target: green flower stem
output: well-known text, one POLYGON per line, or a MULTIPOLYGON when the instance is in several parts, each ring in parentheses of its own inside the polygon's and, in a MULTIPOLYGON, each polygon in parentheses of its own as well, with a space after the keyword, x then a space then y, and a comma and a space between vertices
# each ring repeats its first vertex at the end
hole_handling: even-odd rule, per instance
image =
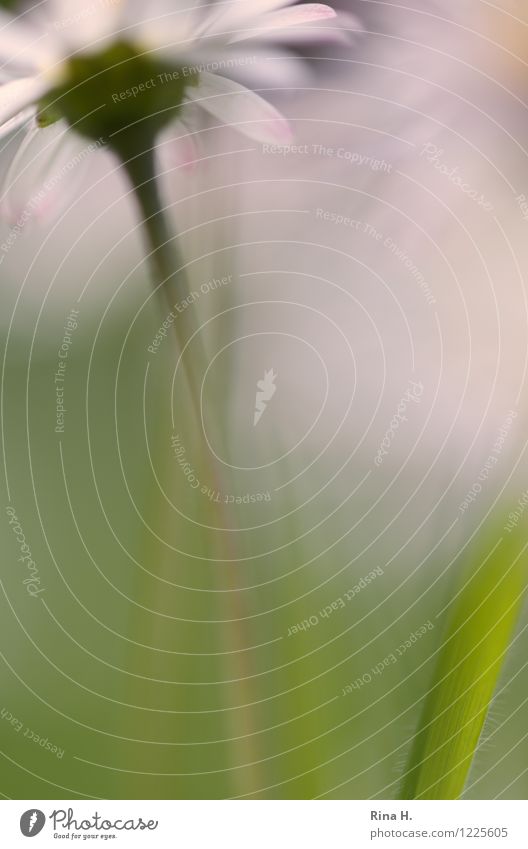
MULTIPOLYGON (((185 298, 191 291, 175 239, 172 235, 163 210, 155 168, 153 148, 144 138, 141 152, 131 157, 120 155, 134 188, 135 195, 143 220, 144 231, 149 247, 153 281, 165 309, 172 310, 175 303, 185 298)), ((233 531, 225 530, 233 525, 233 518, 225 504, 220 501, 212 504, 213 522, 219 529, 214 534, 210 553, 219 559, 226 570, 231 591, 226 593, 230 624, 226 623, 228 632, 225 646, 231 667, 229 677, 239 680, 239 700, 241 704, 249 704, 255 700, 248 683, 252 670, 248 667, 246 646, 250 643, 244 623, 245 613, 237 587, 236 574, 236 554, 233 531)), ((206 352, 201 342, 196 316, 194 310, 187 310, 171 325, 175 330, 178 353, 182 354, 189 339, 193 338, 192 356, 183 355, 182 360, 196 422, 196 433, 201 434, 201 407, 198 383, 207 363, 206 352)), ((246 708, 239 711, 228 711, 231 736, 238 738, 235 747, 237 765, 255 763, 258 759, 253 740, 253 721, 246 708)), ((259 777, 258 767, 235 768, 231 773, 234 795, 251 792, 264 784, 259 777)), ((200 473, 221 493, 223 489, 214 461, 207 464, 201 436, 197 435, 200 473)))
MULTIPOLYGON (((155 289, 170 313, 175 304, 190 294, 190 287, 176 239, 171 234, 160 197, 155 168, 154 153, 152 148, 147 147, 144 151, 125 162, 125 167, 134 187, 134 192, 142 214, 144 231, 151 251, 150 258, 155 289)), ((185 346, 198 329, 194 311, 186 310, 173 325, 179 352, 182 356, 182 367, 185 373, 197 423, 201 422, 200 402, 198 392, 200 368, 206 361, 205 351, 201 345, 200 333, 196 333, 193 340, 193 357, 183 354, 185 346)))
POLYGON ((526 547, 525 531, 521 528, 520 532, 499 536, 498 542, 490 535, 467 568, 460 588, 453 599, 444 641, 440 650, 433 682, 427 696, 409 757, 401 795, 401 799, 455 799, 461 796, 480 741, 482 729, 511 643, 527 582, 526 547))

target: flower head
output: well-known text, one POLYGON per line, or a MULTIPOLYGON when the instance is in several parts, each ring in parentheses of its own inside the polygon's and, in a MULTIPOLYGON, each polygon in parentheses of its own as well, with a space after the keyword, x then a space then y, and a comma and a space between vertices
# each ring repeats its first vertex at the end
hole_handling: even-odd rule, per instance
POLYGON ((0 13, 0 61, 3 72, 12 78, 0 86, 0 138, 33 116, 41 128, 61 119, 80 133, 93 139, 104 137, 117 152, 129 151, 132 135, 139 140, 152 139, 175 118, 184 121, 198 110, 204 110, 221 122, 232 125, 248 136, 261 141, 283 143, 289 139, 288 124, 272 105, 237 80, 269 85, 270 68, 278 68, 284 83, 298 59, 290 54, 288 60, 278 52, 277 45, 302 43, 317 38, 343 38, 343 23, 352 27, 352 19, 337 21, 335 11, 319 2, 299 5, 293 0, 232 0, 191 4, 192 0, 151 0, 147 3, 136 0, 51 0, 17 18, 0 13))

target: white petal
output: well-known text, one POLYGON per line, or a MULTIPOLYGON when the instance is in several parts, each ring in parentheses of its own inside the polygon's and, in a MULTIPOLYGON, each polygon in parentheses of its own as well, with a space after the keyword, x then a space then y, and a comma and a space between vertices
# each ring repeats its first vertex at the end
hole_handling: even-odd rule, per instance
POLYGON ((305 65, 298 55, 290 54, 286 51, 279 52, 271 48, 254 46, 248 57, 247 50, 239 53, 237 49, 242 45, 240 43, 229 47, 228 57, 224 62, 220 62, 218 68, 213 68, 209 66, 208 70, 222 74, 227 74, 232 78, 251 89, 268 88, 294 88, 301 85, 306 81, 307 69, 305 65))
POLYGON ((266 45, 262 46, 252 43, 250 48, 245 42, 223 45, 211 45, 205 38, 202 43, 182 53, 168 51, 167 55, 181 67, 192 68, 198 73, 208 72, 210 74, 226 76, 250 88, 271 87, 291 87, 302 83, 306 77, 306 69, 298 55, 284 51, 280 52, 266 45))
POLYGON ((235 0, 232 4, 232 10, 231 14, 236 15, 240 18, 243 17, 256 17, 289 6, 299 0, 252 0, 252 2, 247 2, 247 0, 235 0))
POLYGON ((51 0, 46 10, 48 27, 53 32, 62 40, 67 48, 87 52, 100 49, 104 41, 115 36, 118 31, 123 17, 126 4, 126 0, 51 0))
POLYGON ((16 130, 21 128, 26 122, 30 122, 35 115, 36 111, 35 107, 28 107, 20 112, 15 116, 0 126, 0 140, 16 130))
POLYGON ((33 125, 16 153, 5 177, 0 204, 2 214, 12 226, 20 221, 24 226, 47 216, 56 217, 75 196, 76 190, 83 178, 90 159, 90 150, 94 147, 70 130, 66 122, 60 121, 44 129, 33 125))
POLYGON ((230 3, 222 3, 220 8, 216 10, 213 4, 210 16, 208 15, 204 29, 207 34, 230 33, 245 26, 248 22, 257 20, 261 16, 293 4, 297 0, 234 0, 230 3))
POLYGON ((276 144, 286 144, 291 141, 292 135, 287 121, 276 109, 255 93, 232 81, 217 75, 201 72, 199 85, 195 88, 190 88, 187 93, 192 100, 222 122, 237 129, 249 137, 262 142, 270 142, 276 144))
MULTIPOLYGON (((155 53, 159 58, 165 57, 180 66, 186 63, 190 64, 188 51, 197 45, 197 30, 189 17, 180 19, 176 27, 161 21, 152 21, 142 24, 138 27, 127 30, 127 37, 143 51, 155 53)), ((203 44, 206 49, 207 44, 203 44)))
POLYGON ((35 77, 29 77, 11 81, 6 83, 0 87, 0 126, 10 119, 14 117, 27 106, 37 102, 46 91, 48 86, 43 80, 35 77))
POLYGON ((179 3, 172 0, 134 0, 127 0, 125 11, 124 20, 127 32, 131 31, 137 35, 139 41, 144 40, 151 42, 159 38, 162 44, 172 41, 174 43, 196 39, 199 35, 200 23, 204 17, 203 11, 196 7, 196 0, 183 0, 179 3))
POLYGON ((15 18, 0 9, 0 61, 3 70, 7 71, 11 76, 22 73, 26 75, 37 72, 39 68, 50 61, 50 45, 46 30, 34 28, 31 24, 31 19, 27 14, 15 18))

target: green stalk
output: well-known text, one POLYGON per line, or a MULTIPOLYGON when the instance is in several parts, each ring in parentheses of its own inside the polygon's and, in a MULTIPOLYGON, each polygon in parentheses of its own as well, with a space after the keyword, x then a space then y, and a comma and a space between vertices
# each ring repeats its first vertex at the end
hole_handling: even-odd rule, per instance
POLYGON ((461 796, 478 745, 482 729, 511 640, 527 581, 527 559, 523 534, 506 534, 490 542, 477 560, 472 563, 454 600, 431 688, 428 694, 408 762, 401 799, 455 799, 461 796))
MULTIPOLYGON (((177 239, 172 236, 164 213, 159 191, 155 167, 154 146, 147 144, 139 153, 124 162, 128 174, 134 188, 135 196, 141 211, 144 231, 151 253, 149 258, 152 270, 152 277, 156 293, 169 312, 174 308, 174 304, 190 294, 190 287, 182 258, 179 251, 177 239)), ((184 369, 197 423, 200 423, 200 404, 198 394, 198 379, 200 368, 206 361, 205 351, 202 347, 200 334, 196 333, 193 340, 193 357, 183 353, 186 344, 198 329, 194 311, 186 310, 173 324, 178 350, 182 355, 182 365, 184 369)))
MULTIPOLYGON (((135 149, 142 148, 133 157, 128 149, 120 156, 132 183, 142 218, 144 231, 149 249, 153 283, 164 310, 171 311, 175 303, 185 298, 191 291, 176 240, 172 235, 162 206, 155 167, 154 145, 150 140, 136 136, 133 141, 135 149)), ((203 448, 199 380, 204 372, 207 360, 194 310, 188 309, 173 322, 178 353, 182 354, 188 341, 192 338, 192 356, 186 351, 182 361, 191 399, 197 437, 198 463, 204 480, 209 479, 217 491, 222 492, 223 488, 214 460, 208 464, 203 448)), ((233 541, 235 533, 225 530, 233 524, 233 516, 221 501, 212 503, 213 523, 220 529, 211 533, 210 555, 224 562, 212 568, 215 576, 217 568, 224 568, 231 591, 224 594, 230 620, 244 620, 245 614, 236 582, 237 555, 233 541)), ((225 648, 230 661, 229 677, 240 679, 237 689, 242 705, 255 701, 247 680, 253 671, 248 667, 245 648, 250 642, 243 621, 234 621, 227 629, 225 648)), ((231 736, 240 740, 234 745, 235 763, 251 763, 258 760, 253 739, 253 715, 246 709, 227 712, 231 736)), ((257 766, 244 769, 235 769, 231 772, 233 795, 255 790, 262 784, 257 766)))

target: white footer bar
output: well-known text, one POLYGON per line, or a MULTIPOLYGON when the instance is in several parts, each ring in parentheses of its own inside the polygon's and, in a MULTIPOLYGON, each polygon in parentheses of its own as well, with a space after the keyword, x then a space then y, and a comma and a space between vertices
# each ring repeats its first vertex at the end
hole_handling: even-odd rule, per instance
POLYGON ((117 801, 9 801, 0 801, 1 845, 6 847, 31 846, 37 847, 83 845, 126 847, 181 847, 187 849, 330 849, 373 847, 414 847, 418 848, 495 847, 506 849, 528 849, 528 829, 525 823, 526 802, 522 801, 374 801, 155 801, 147 800, 117 801))

